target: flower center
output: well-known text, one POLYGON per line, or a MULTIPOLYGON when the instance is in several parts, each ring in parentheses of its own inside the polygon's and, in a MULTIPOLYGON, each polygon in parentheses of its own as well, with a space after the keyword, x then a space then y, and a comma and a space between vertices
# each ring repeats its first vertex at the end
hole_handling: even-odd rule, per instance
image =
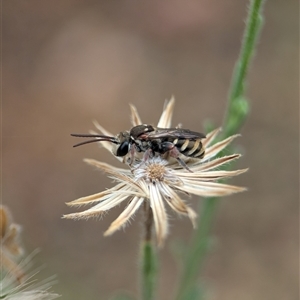
POLYGON ((165 166, 160 164, 149 164, 146 169, 147 178, 151 181, 163 181, 165 173, 165 166))

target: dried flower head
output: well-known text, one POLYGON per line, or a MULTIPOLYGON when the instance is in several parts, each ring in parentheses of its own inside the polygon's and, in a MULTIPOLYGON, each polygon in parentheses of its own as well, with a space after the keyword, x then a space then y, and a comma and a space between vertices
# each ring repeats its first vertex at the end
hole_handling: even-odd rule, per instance
POLYGON ((50 300, 58 298, 59 296, 58 294, 50 292, 51 287, 55 282, 53 277, 45 279, 47 280, 38 281, 36 277, 40 269, 31 270, 33 255, 34 257, 37 251, 35 251, 24 259, 18 264, 18 268, 22 270, 24 275, 21 281, 16 281, 15 274, 10 271, 4 272, 0 281, 0 299, 15 300, 50 300))
POLYGON ((1 269, 4 269, 14 275, 15 279, 20 282, 24 276, 23 270, 18 266, 17 261, 19 257, 23 254, 23 249, 20 244, 20 236, 21 228, 18 224, 13 223, 11 215, 7 208, 4 206, 0 205, 0 233, 1 247, 0 251, 1 261, 1 269))
MULTIPOLYGON (((127 168, 117 168, 108 164, 91 159, 85 159, 85 162, 109 174, 117 183, 114 187, 93 195, 81 198, 68 203, 69 206, 80 206, 88 204, 93 206, 85 211, 64 215, 63 218, 76 219, 86 219, 95 216, 99 216, 126 200, 127 206, 117 219, 113 222, 104 234, 108 236, 125 225, 145 201, 150 205, 152 211, 158 244, 162 246, 168 231, 168 219, 165 204, 179 214, 188 216, 195 227, 197 215, 193 209, 189 207, 181 197, 181 195, 216 196, 223 196, 238 192, 244 191, 244 188, 217 182, 220 180, 244 173, 247 169, 232 171, 219 170, 220 167, 240 157, 240 155, 236 154, 215 158, 237 135, 232 136, 222 141, 212 144, 221 129, 216 129, 207 135, 202 141, 205 148, 205 156, 202 160, 183 156, 181 158, 192 172, 190 172, 175 160, 161 155, 155 156, 143 161, 136 160, 131 169, 127 168)), ((174 104, 174 98, 166 104, 158 124, 159 128, 170 128, 174 104)), ((131 105, 131 119, 134 127, 142 123, 135 107, 131 105)), ((108 142, 98 142, 113 154, 113 145, 108 142)), ((97 123, 96 127, 104 135, 112 135, 97 123)), ((126 161, 119 157, 115 157, 121 161, 126 161)))
POLYGON ((33 254, 21 260, 20 259, 24 252, 23 248, 20 245, 20 237, 21 227, 13 222, 11 215, 6 207, 0 205, 0 234, 1 244, 0 255, 1 261, 0 292, 0 299, 15 300, 51 300, 59 297, 59 295, 49 292, 50 289, 53 282, 53 278, 39 282, 34 279, 34 277, 38 272, 38 270, 30 271, 33 254))

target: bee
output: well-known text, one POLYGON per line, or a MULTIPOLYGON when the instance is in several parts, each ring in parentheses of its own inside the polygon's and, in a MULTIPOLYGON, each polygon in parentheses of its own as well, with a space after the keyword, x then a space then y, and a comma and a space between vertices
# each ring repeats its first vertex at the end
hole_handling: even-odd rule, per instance
POLYGON ((163 155, 167 153, 174 158, 186 169, 191 172, 192 172, 188 167, 184 161, 180 158, 180 154, 188 157, 202 159, 206 153, 201 140, 207 137, 202 133, 195 132, 188 129, 176 128, 154 128, 152 125, 144 124, 135 126, 128 131, 120 132, 116 137, 94 134, 71 134, 71 136, 78 137, 93 138, 93 139, 79 143, 73 146, 74 147, 94 142, 107 141, 116 144, 117 146, 114 154, 119 157, 123 157, 129 153, 131 157, 129 165, 131 165, 134 160, 135 152, 144 153, 143 161, 147 161, 148 158, 157 154, 159 155, 163 155))

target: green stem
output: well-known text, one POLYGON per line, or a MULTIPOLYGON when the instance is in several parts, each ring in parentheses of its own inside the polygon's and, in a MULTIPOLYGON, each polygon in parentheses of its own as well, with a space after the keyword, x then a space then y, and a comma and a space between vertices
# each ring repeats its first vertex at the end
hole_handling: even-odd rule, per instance
MULTIPOLYGON (((234 71, 231 89, 230 90, 229 99, 232 101, 237 98, 244 94, 244 84, 249 66, 250 60, 253 54, 256 43, 260 30, 262 23, 261 8, 264 1, 262 0, 251 1, 250 7, 242 44, 240 55, 234 71)), ((228 118, 230 113, 228 112, 228 118)))
POLYGON ((156 281, 157 265, 156 253, 151 240, 152 238, 153 217, 151 209, 148 202, 144 202, 145 220, 145 231, 144 240, 142 246, 142 300, 150 300, 154 299, 155 285, 156 281))
POLYGON ((198 224, 198 228, 192 242, 187 254, 184 267, 182 279, 180 283, 178 294, 176 299, 181 300, 186 300, 193 299, 192 295, 193 295, 196 284, 195 282, 199 271, 203 264, 205 256, 206 255, 209 242, 209 234, 212 224, 214 215, 218 201, 218 198, 206 198, 204 204, 202 213, 200 216, 198 224))
MULTIPOLYGON (((237 132, 243 124, 249 110, 248 103, 244 97, 246 77, 254 51, 256 43, 262 24, 262 17, 261 13, 264 1, 262 0, 251 0, 240 55, 234 70, 231 87, 229 92, 228 107, 225 117, 224 126, 223 139, 237 132)), ((177 295, 177 300, 189 300, 196 299, 197 280, 198 274, 204 262, 208 248, 209 242, 209 233, 211 229, 214 217, 219 201, 217 198, 206 198, 204 201, 197 231, 188 250, 183 271, 182 276, 177 295)))
POLYGON ((247 101, 244 97, 246 81, 246 78, 255 49, 255 48, 263 22, 262 12, 262 8, 265 1, 263 0, 251 0, 242 43, 240 54, 234 69, 229 92, 228 107, 224 120, 223 137, 226 137, 236 133, 243 124, 246 117, 249 111, 249 105, 247 101))

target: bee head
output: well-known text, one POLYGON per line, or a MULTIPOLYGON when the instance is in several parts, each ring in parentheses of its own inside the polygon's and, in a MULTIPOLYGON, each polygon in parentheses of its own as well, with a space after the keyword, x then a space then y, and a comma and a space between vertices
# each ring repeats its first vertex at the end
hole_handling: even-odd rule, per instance
POLYGON ((125 131, 126 132, 120 132, 117 136, 118 141, 119 139, 119 143, 117 146, 114 150, 114 155, 119 156, 124 156, 129 152, 130 148, 130 137, 129 132, 125 131))

